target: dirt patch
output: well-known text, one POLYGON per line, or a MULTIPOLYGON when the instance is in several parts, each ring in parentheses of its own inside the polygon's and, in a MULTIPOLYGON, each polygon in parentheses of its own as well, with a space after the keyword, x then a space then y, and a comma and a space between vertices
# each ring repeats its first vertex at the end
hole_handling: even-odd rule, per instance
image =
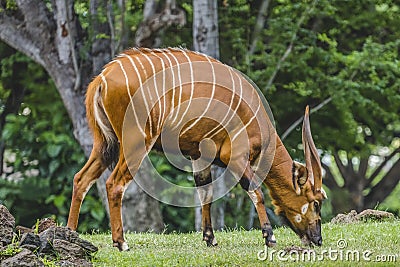
POLYGON ((91 259, 93 254, 99 249, 91 243, 80 238, 77 232, 73 231, 66 227, 57 226, 55 221, 49 218, 44 219, 31 228, 20 226, 15 227, 15 233, 14 231, 15 219, 4 206, 0 205, 0 237, 2 237, 0 241, 0 267, 7 266, 44 266, 43 259, 54 261, 57 266, 92 266, 91 259))
POLYGON ((375 210, 369 209, 367 209, 363 211, 359 213, 358 214, 355 210, 351 210, 349 213, 345 214, 339 214, 332 219, 331 221, 332 223, 341 224, 354 223, 370 221, 379 221, 392 220, 394 219, 394 215, 392 213, 384 211, 375 210))

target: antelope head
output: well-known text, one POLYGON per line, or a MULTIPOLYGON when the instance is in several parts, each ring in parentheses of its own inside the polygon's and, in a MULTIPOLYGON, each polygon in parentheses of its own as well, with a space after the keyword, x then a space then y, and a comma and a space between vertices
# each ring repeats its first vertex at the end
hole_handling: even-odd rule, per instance
POLYGON ((322 246, 321 225, 321 209, 322 201, 327 198, 326 194, 322 187, 322 170, 319 156, 311 134, 309 118, 309 109, 307 105, 305 113, 302 131, 302 140, 305 157, 305 165, 297 162, 293 161, 292 174, 292 186, 289 192, 287 190, 285 196, 281 203, 276 203, 278 207, 277 211, 283 220, 283 222, 287 225, 300 237, 303 244, 308 245, 314 244, 318 246, 322 246))

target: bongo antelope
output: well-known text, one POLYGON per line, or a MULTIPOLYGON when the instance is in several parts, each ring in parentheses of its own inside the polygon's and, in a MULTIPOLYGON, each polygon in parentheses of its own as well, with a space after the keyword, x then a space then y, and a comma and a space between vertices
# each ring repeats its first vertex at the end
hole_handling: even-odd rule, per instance
POLYGON ((292 160, 276 132, 261 97, 251 82, 236 70, 208 56, 187 50, 174 48, 162 49, 128 49, 106 65, 103 70, 88 86, 86 100, 87 119, 94 138, 93 149, 87 162, 74 178, 72 199, 67 227, 76 230, 81 205, 87 191, 106 168, 116 162, 115 168, 106 183, 113 243, 121 251, 129 249, 124 237, 121 210, 121 204, 124 191, 135 175, 143 159, 151 149, 174 151, 190 158, 193 164, 194 177, 202 207, 202 222, 203 238, 209 247, 217 245, 211 222, 210 209, 213 197, 210 163, 228 168, 252 200, 258 213, 263 237, 267 246, 274 246, 276 242, 264 205, 264 197, 260 187, 263 182, 268 188, 275 209, 305 244, 322 245, 321 228, 321 204, 326 195, 322 188, 322 176, 320 160, 311 135, 308 107, 306 108, 302 134, 306 166, 292 160), (169 132, 176 142, 162 142, 162 132, 169 132))

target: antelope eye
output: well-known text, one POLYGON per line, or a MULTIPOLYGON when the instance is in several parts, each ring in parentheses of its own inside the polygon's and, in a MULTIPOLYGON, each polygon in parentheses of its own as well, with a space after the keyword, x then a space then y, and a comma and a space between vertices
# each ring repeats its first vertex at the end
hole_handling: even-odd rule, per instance
POLYGON ((318 201, 314 201, 314 210, 317 212, 319 212, 319 205, 318 201))

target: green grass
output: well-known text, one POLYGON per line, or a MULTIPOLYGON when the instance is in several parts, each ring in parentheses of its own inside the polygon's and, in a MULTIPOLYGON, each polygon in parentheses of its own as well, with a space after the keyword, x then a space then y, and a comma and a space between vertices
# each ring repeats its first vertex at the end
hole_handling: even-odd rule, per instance
POLYGON ((225 231, 215 233, 219 246, 210 248, 203 242, 201 233, 169 234, 156 234, 152 233, 130 234, 125 235, 131 251, 121 252, 113 248, 110 234, 81 235, 83 238, 89 240, 100 248, 93 261, 94 266, 297 266, 400 266, 400 220, 388 222, 375 222, 341 225, 326 223, 322 228, 324 241, 322 247, 313 248, 317 259, 311 262, 306 256, 303 261, 300 254, 278 254, 284 249, 291 246, 301 246, 300 240, 290 229, 282 227, 274 230, 278 245, 267 253, 268 257, 264 262, 257 258, 258 252, 264 248, 261 232, 257 230, 249 231, 225 231), (391 262, 376 262, 377 257, 383 257, 390 258, 391 262), (341 250, 338 246, 338 240, 345 240, 346 247, 341 250), (363 259, 364 252, 368 254, 371 261, 367 261, 363 259), (357 253, 361 258, 357 261, 357 253), (280 260, 277 256, 282 255, 280 260), (272 263, 269 258, 273 257, 272 263), (341 260, 340 253, 343 255, 341 260), (295 260, 298 256, 299 260, 295 260))

